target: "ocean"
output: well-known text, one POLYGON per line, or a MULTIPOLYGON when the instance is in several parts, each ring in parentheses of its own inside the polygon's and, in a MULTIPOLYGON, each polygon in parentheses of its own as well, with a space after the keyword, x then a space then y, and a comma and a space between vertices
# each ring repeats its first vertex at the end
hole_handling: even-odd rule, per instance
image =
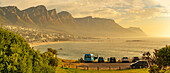
POLYGON ((155 48, 156 49, 162 49, 160 48, 167 46, 165 45, 170 45, 170 38, 166 38, 150 37, 146 37, 144 38, 109 38, 93 39, 89 39, 78 41, 74 41, 61 43, 51 44, 44 45, 34 46, 35 49, 39 49, 41 53, 47 51, 47 48, 52 48, 56 50, 57 50, 58 54, 57 57, 64 59, 74 60, 78 60, 80 58, 84 56, 84 54, 91 53, 95 54, 96 56, 103 57, 106 59, 110 57, 117 57, 115 58, 120 59, 125 56, 130 58, 135 57, 141 57, 144 52, 148 52, 148 51, 152 54, 155 48), (60 49, 61 48, 63 49, 60 49))

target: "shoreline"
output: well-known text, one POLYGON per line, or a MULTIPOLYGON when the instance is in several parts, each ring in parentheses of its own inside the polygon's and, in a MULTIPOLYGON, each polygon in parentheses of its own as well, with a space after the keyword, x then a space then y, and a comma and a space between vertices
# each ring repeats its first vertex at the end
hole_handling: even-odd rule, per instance
POLYGON ((99 44, 99 41, 95 41, 87 40, 73 40, 69 41, 61 41, 49 42, 33 42, 29 43, 30 47, 34 47, 37 46, 50 44, 63 43, 76 42, 86 42, 93 43, 91 42, 95 43, 98 42, 99 44))
POLYGON ((74 42, 72 41, 59 41, 57 42, 35 42, 29 43, 30 47, 33 47, 42 45, 53 44, 59 43, 63 43, 74 42))

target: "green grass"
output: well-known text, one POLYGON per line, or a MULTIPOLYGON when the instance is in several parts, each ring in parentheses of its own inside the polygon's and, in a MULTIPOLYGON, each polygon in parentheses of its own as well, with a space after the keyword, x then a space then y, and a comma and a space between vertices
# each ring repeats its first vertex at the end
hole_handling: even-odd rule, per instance
POLYGON ((149 69, 134 69, 120 70, 98 70, 100 71, 96 70, 85 70, 70 68, 63 68, 59 67, 58 66, 57 71, 56 73, 149 73, 148 70, 149 69))

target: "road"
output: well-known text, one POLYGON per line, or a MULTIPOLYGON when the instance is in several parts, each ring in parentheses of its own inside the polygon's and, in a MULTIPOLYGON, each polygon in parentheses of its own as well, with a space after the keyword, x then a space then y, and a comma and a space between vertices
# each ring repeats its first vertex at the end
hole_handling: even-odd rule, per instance
POLYGON ((100 69, 109 69, 110 66, 110 69, 120 69, 118 68, 122 69, 126 69, 130 68, 130 64, 132 63, 66 63, 69 64, 72 66, 76 66, 80 68, 85 68, 85 70, 88 66, 88 69, 97 69, 98 66, 100 69))

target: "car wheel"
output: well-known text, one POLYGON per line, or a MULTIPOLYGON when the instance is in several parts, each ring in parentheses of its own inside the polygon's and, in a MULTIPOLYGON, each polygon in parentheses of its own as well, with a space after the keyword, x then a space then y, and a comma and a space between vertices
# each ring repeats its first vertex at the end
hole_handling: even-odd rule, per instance
POLYGON ((133 69, 135 69, 135 66, 132 66, 133 69))

